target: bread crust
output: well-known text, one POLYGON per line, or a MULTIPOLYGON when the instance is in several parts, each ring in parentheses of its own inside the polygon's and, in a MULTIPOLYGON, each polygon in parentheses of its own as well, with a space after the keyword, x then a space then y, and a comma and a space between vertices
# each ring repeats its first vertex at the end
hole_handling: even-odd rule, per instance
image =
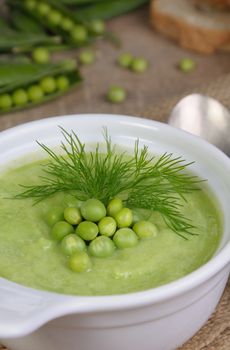
POLYGON ((221 10, 230 10, 230 0, 195 0, 195 3, 200 7, 205 6, 209 6, 211 8, 221 10))
POLYGON ((154 27, 160 32, 165 35, 175 40, 177 40, 182 47, 193 50, 197 52, 206 54, 210 54, 222 46, 230 43, 230 29, 219 29, 217 25, 215 29, 213 29, 202 26, 202 24, 197 25, 189 23, 186 19, 186 15, 182 18, 177 17, 175 14, 169 14, 165 12, 158 8, 157 3, 159 1, 152 1, 151 6, 151 22, 154 27))

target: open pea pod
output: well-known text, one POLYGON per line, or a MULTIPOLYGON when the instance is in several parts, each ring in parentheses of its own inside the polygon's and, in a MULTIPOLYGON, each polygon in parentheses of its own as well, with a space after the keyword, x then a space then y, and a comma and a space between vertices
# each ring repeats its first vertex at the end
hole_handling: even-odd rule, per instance
POLYGON ((5 32, 4 33, 11 31, 12 31, 12 27, 11 29, 10 26, 7 20, 4 18, 0 16, 0 29, 1 33, 5 32))
POLYGON ((39 64, 31 62, 12 62, 4 61, 0 63, 0 86, 11 85, 11 86, 16 85, 17 87, 17 82, 26 81, 30 81, 49 74, 55 74, 57 70, 59 72, 63 66, 59 64, 48 63, 46 64, 39 64))
POLYGON ((82 79, 76 65, 72 60, 55 63, 41 64, 20 62, 16 63, 0 62, 0 114, 11 112, 21 109, 28 108, 38 104, 40 104, 55 98, 69 91, 78 85, 82 79))
POLYGON ((45 0, 41 2, 35 2, 34 6, 28 5, 28 2, 24 0, 8 0, 7 3, 12 8, 17 8, 25 12, 30 16, 40 23, 41 23, 43 27, 47 29, 48 31, 61 37, 64 42, 75 47, 80 47, 89 44, 93 37, 91 32, 89 31, 85 22, 83 18, 76 19, 70 10, 64 5, 60 2, 52 0, 45 0))
POLYGON ((40 46, 44 46, 58 44, 60 43, 60 38, 58 37, 51 36, 40 34, 38 34, 27 32, 26 33, 22 32, 11 31, 9 32, 5 32, 0 38, 0 52, 19 52, 30 51, 33 47, 40 46))
POLYGON ((29 63, 31 62, 31 58, 29 56, 22 54, 18 54, 18 55, 10 53, 4 53, 0 55, 0 64, 3 63, 3 64, 7 62, 12 64, 13 63, 29 63))
POLYGON ((36 34, 40 34, 44 35, 46 32, 43 26, 36 20, 20 9, 14 8, 10 11, 10 22, 13 28, 20 31, 21 32, 28 33, 28 32, 36 34))

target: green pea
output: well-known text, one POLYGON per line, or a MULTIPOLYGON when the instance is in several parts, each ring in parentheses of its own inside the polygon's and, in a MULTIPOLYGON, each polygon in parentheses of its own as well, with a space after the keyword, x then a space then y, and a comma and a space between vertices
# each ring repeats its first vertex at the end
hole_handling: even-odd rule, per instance
POLYGON ((138 238, 134 231, 132 229, 128 228, 122 228, 118 230, 117 231, 113 238, 113 240, 118 249, 130 248, 136 246, 138 243, 138 238))
POLYGON ((142 220, 134 224, 133 229, 133 230, 137 235, 139 238, 143 238, 156 237, 158 232, 156 225, 149 221, 142 220))
POLYGON ((79 60, 81 64, 88 65, 92 64, 95 60, 95 53, 91 50, 83 50, 85 51, 81 51, 79 55, 79 60))
POLYGON ((113 217, 123 208, 123 204, 121 199, 119 198, 115 198, 113 199, 108 203, 107 208, 107 212, 108 216, 112 216, 113 217))
POLYGON ((65 205, 69 207, 75 207, 80 209, 80 208, 82 204, 84 202, 72 196, 68 197, 64 200, 65 205))
POLYGON ((0 109, 9 109, 12 105, 13 102, 11 96, 9 94, 5 93, 5 94, 0 95, 0 109))
POLYGON ((132 224, 133 220, 133 216, 132 211, 128 208, 122 208, 114 217, 117 223, 117 225, 119 228, 128 227, 132 224))
POLYGON ((76 44, 82 44, 86 42, 88 38, 88 33, 85 27, 81 25, 75 25, 73 29, 71 31, 71 36, 73 40, 76 44))
POLYGON ((112 256, 116 247, 115 246, 114 242, 108 237, 104 236, 99 236, 89 243, 89 251, 90 255, 91 255, 98 258, 106 258, 112 256))
POLYGON ((63 221, 64 217, 63 213, 63 209, 59 208, 52 208, 46 213, 45 218, 46 221, 49 226, 53 226, 55 224, 60 221, 63 221))
POLYGON ((87 253, 85 252, 75 252, 69 259, 69 266, 72 271, 77 272, 85 272, 90 271, 91 267, 91 261, 87 253))
POLYGON ((186 58, 182 59, 179 63, 179 69, 182 71, 186 73, 193 71, 195 67, 195 63, 192 59, 188 58, 186 58))
POLYGON ((64 211, 64 217, 67 222, 73 225, 77 225, 78 224, 82 221, 82 218, 81 213, 79 209, 74 207, 66 207, 64 211))
POLYGON ((107 216, 100 220, 98 224, 99 232, 102 236, 103 235, 110 237, 115 233, 116 229, 116 222, 114 218, 107 216))
POLYGON ((37 63, 43 63, 41 64, 48 63, 50 60, 50 54, 48 49, 46 48, 40 47, 36 47, 32 52, 32 59, 37 63))
POLYGON ((91 198, 84 202, 81 207, 81 213, 84 219, 89 220, 87 221, 97 222, 106 216, 106 209, 103 203, 97 199, 93 198, 91 198))
POLYGON ((83 239, 87 241, 93 240, 98 235, 99 229, 98 231, 98 226, 94 223, 90 221, 83 221, 77 226, 76 230, 76 234, 78 235, 83 239))
POLYGON ((29 87, 27 91, 28 95, 30 101, 35 102, 42 100, 42 99, 44 96, 44 94, 42 88, 38 85, 33 85, 29 87))
POLYGON ((105 27, 105 22, 103 20, 97 19, 93 19, 89 24, 89 26, 88 26, 91 33, 95 35, 99 36, 105 33, 106 25, 105 27))
POLYGON ((65 236, 61 242, 61 248, 62 252, 67 256, 70 256, 77 252, 85 251, 86 249, 86 245, 83 239, 78 236, 75 234, 70 234, 66 236, 65 236))
POLYGON ((37 2, 36 0, 26 0, 25 3, 25 7, 29 10, 34 10, 36 8, 37 2))
POLYGON ((28 101, 28 97, 27 92, 23 89, 22 88, 15 90, 12 94, 12 99, 13 103, 17 106, 21 106, 26 104, 28 101))
POLYGON ((47 76, 45 77, 44 78, 40 80, 39 84, 43 91, 43 92, 48 94, 53 93, 56 89, 57 88, 56 81, 53 76, 47 76))
POLYGON ((50 23, 55 26, 59 26, 57 25, 61 24, 62 18, 62 14, 58 11, 54 9, 51 9, 48 14, 47 18, 49 22, 50 23))
POLYGON ((38 3, 37 8, 37 12, 40 14, 38 15, 44 16, 48 15, 51 9, 50 5, 44 2, 40 2, 42 3, 38 3))
POLYGON ((76 69, 77 67, 77 61, 74 59, 68 59, 63 62, 63 67, 65 70, 66 71, 72 71, 76 69))
POLYGON ((57 241, 61 241, 63 238, 69 234, 74 232, 73 226, 70 224, 64 221, 60 221, 56 223, 55 223, 53 227, 52 226, 51 234, 52 238, 57 241))
POLYGON ((132 61, 131 66, 132 67, 130 67, 132 71, 139 73, 141 73, 145 72, 148 67, 148 63, 146 59, 142 58, 134 58, 132 61))
POLYGON ((63 30, 68 31, 68 32, 72 30, 74 26, 74 22, 69 18, 68 17, 64 17, 62 20, 60 25, 63 30))
POLYGON ((124 102, 127 96, 126 90, 122 88, 117 86, 114 86, 110 87, 108 92, 107 95, 107 100, 112 103, 120 103, 124 102))
POLYGON ((118 57, 117 61, 119 65, 120 66, 124 68, 129 68, 131 65, 133 60, 133 56, 129 53, 124 53, 118 57))
POLYGON ((63 91, 68 89, 70 84, 69 80, 65 75, 61 75, 56 78, 56 83, 57 87, 59 90, 63 90, 63 91))

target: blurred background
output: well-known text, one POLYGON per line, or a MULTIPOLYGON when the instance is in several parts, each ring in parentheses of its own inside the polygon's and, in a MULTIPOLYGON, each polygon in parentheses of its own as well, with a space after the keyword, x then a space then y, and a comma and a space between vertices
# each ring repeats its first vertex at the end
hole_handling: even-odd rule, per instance
POLYGON ((0 28, 0 130, 4 129, 23 122, 50 116, 78 113, 112 113, 141 116, 148 107, 159 105, 164 101, 178 95, 193 91, 227 75, 230 71, 230 7, 229 0, 129 0, 125 1, 113 0, 9 0, 1 1, 0 28))

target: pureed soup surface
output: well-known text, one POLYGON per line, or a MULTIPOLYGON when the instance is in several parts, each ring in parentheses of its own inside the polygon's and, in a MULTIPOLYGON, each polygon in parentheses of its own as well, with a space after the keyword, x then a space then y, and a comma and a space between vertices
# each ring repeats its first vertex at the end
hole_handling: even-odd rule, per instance
MULTIPOLYGON (((73 203, 73 197, 68 194, 59 194, 44 200, 35 205, 32 199, 8 199, 20 191, 18 184, 37 184, 41 182, 42 169, 41 164, 45 161, 38 161, 7 170, 0 178, 0 276, 10 280, 33 288, 47 290, 65 294, 88 295, 105 295, 138 291, 159 286, 182 277, 198 268, 212 257, 216 250, 220 241, 222 229, 220 215, 210 195, 206 190, 196 191, 186 196, 187 201, 183 202, 182 213, 191 219, 196 228, 197 236, 188 236, 188 240, 181 238, 170 229, 166 225, 160 214, 152 211, 150 220, 157 225, 159 232, 157 237, 141 240, 136 247, 121 250, 117 249, 111 258, 92 258, 93 266, 92 271, 79 273, 73 272, 67 267, 67 258, 60 252, 60 245, 52 240, 50 236, 50 228, 44 218, 49 209, 56 206, 64 208, 73 203)), ((140 213, 145 220, 146 212, 140 209, 140 213)))

